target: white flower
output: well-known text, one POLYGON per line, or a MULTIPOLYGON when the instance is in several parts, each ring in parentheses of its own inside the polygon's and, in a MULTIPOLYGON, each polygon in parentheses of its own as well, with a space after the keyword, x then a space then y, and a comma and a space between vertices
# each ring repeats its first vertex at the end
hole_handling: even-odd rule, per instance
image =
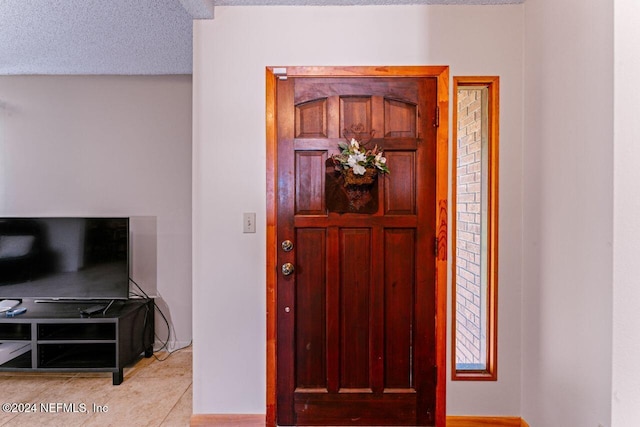
POLYGON ((389 173, 386 163, 386 159, 383 155, 383 151, 378 149, 377 145, 372 149, 361 148, 360 143, 354 138, 347 142, 345 141, 338 142, 338 146, 341 150, 340 154, 334 154, 332 157, 333 162, 337 169, 344 174, 351 168, 353 174, 362 176, 366 175, 368 169, 377 170, 378 174, 389 173))
POLYGON ((364 175, 366 171, 366 169, 364 166, 357 164, 352 167, 353 169, 353 173, 357 175, 364 175))
POLYGON ((385 164, 386 164, 386 158, 382 156, 382 152, 379 153, 375 155, 375 164, 377 168, 383 169, 385 164))
POLYGON ((366 156, 362 153, 357 152, 359 153, 351 154, 348 156, 348 160, 347 162, 349 167, 354 168, 359 165, 360 162, 362 162, 366 161, 366 156))

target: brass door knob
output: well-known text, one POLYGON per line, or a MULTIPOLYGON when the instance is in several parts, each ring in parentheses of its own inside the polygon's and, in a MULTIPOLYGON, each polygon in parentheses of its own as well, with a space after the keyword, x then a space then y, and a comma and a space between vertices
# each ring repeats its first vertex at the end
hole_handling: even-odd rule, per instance
POLYGON ((284 276, 288 276, 292 274, 294 271, 294 265, 291 263, 286 263, 282 265, 281 269, 284 276))

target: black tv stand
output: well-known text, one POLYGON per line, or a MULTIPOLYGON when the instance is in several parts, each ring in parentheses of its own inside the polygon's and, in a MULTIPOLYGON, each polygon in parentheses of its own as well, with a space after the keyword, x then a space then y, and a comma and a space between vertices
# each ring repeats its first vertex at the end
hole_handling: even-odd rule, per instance
POLYGON ((39 304, 32 300, 25 300, 17 307, 27 307, 27 312, 16 317, 0 317, 0 371, 73 372, 112 372, 114 386, 123 382, 123 368, 134 361, 142 354, 146 357, 151 357, 153 353, 154 331, 154 304, 152 299, 115 300, 109 307, 108 311, 94 314, 90 317, 83 317, 80 311, 95 304, 95 302, 61 302, 57 304, 39 304))
POLYGON ((110 299, 74 299, 47 298, 43 299, 34 299, 33 302, 39 304, 45 304, 49 303, 54 304, 106 304, 112 301, 117 301, 110 299))

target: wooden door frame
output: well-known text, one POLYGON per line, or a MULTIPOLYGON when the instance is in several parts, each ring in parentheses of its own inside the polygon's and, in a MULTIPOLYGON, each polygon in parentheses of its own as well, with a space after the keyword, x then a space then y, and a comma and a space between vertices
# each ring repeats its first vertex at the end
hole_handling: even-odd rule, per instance
POLYGON ((447 289, 447 259, 448 237, 447 223, 449 182, 448 177, 448 113, 449 91, 449 66, 410 66, 372 67, 366 66, 344 67, 297 67, 266 67, 266 252, 266 337, 267 341, 266 358, 266 426, 275 426, 277 397, 276 380, 277 355, 276 351, 277 263, 277 141, 276 92, 278 76, 282 70, 286 70, 286 77, 391 77, 395 78, 420 77, 437 78, 437 104, 439 108, 439 126, 437 130, 436 165, 436 202, 435 211, 438 248, 436 259, 436 340, 437 381, 436 390, 436 409, 435 414, 436 426, 444 427, 446 412, 446 349, 447 289))

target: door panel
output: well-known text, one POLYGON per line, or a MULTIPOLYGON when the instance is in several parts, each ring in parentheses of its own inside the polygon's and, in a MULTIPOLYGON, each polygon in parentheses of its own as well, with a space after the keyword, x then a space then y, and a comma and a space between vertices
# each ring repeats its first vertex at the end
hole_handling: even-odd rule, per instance
POLYGON ((340 266, 358 266, 358 268, 341 268, 340 293, 341 297, 340 306, 340 357, 341 361, 339 369, 340 379, 339 384, 341 389, 370 389, 369 367, 370 363, 369 333, 371 266, 371 230, 367 228, 354 229, 350 228, 343 228, 340 232, 340 266))
POLYGON ((325 183, 324 179, 325 171, 325 165, 327 158, 327 151, 298 150, 295 155, 295 194, 296 198, 295 203, 296 215, 324 215, 326 211, 325 208, 325 195, 324 191, 325 183))
POLYGON ((312 138, 316 137, 323 138, 327 138, 326 98, 303 103, 296 106, 296 118, 295 122, 296 126, 296 138, 312 138))
POLYGON ((416 137, 416 120, 417 116, 416 112, 417 106, 413 103, 400 101, 392 99, 385 99, 385 113, 384 117, 385 121, 384 132, 385 137, 416 137))
POLYGON ((364 133, 369 134, 372 128, 372 97, 370 96, 365 97, 349 96, 339 96, 340 104, 340 126, 339 128, 341 132, 346 129, 349 129, 351 125, 356 124, 361 125, 364 133))
POLYGON ((414 264, 415 256, 414 252, 415 232, 411 229, 389 229, 385 231, 385 264, 384 299, 385 311, 384 315, 385 325, 385 380, 384 384, 386 388, 410 388, 412 384, 411 365, 413 337, 411 331, 414 313, 414 264))
POLYGON ((325 311, 326 279, 325 275, 326 255, 326 234, 323 229, 302 229, 297 231, 296 236, 297 245, 310 248, 298 256, 297 263, 305 267, 297 270, 296 287, 296 310, 306 315, 299 316, 296 323, 296 369, 297 387, 310 388, 326 387, 326 344, 326 320, 325 311))
POLYGON ((277 83, 277 241, 292 240, 295 248, 288 252, 278 249, 278 265, 293 263, 296 271, 290 275, 279 274, 277 285, 277 421, 281 425, 432 425, 435 406, 435 259, 433 244, 436 234, 435 206, 436 100, 436 78, 324 78, 292 77, 277 83), (338 143, 353 136, 371 140, 366 147, 379 146, 384 149, 391 174, 379 176, 368 196, 375 199, 366 211, 333 211, 326 192, 331 178, 330 156, 339 152, 338 143))
POLYGON ((385 191, 385 215, 415 215, 416 211, 416 159, 415 151, 406 150, 404 151, 394 151, 386 152, 387 164, 390 170, 395 170, 403 172, 399 174, 394 174, 393 180, 389 179, 387 183, 387 191, 385 191))

